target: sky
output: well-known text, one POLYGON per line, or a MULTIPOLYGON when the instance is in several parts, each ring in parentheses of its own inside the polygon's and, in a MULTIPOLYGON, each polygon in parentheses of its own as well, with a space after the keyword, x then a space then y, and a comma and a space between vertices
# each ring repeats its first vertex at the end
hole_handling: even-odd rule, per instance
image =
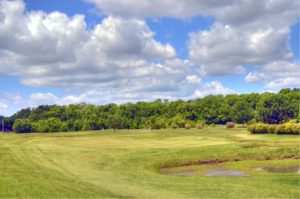
POLYGON ((172 100, 181 99, 185 100, 199 98, 212 94, 235 94, 258 92, 276 92, 283 88, 300 88, 299 17, 299 0, 252 0, 142 0, 12 0, 0 0, 0 115, 9 116, 22 108, 33 107, 44 104, 71 104, 83 102, 96 104, 121 103, 143 101, 151 101, 159 98, 172 100))

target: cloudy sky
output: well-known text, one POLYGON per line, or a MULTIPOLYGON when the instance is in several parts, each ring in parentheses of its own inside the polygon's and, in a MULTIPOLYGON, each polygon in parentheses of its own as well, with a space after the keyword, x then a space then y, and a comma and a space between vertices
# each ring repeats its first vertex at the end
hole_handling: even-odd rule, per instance
POLYGON ((0 115, 10 115, 21 108, 36 106, 42 104, 66 104, 84 102, 97 104, 132 102, 143 100, 147 101, 159 98, 168 99, 192 99, 211 94, 245 93, 270 91, 274 92, 287 87, 300 87, 299 44, 299 0, 184 0, 25 0, 0 0, 0 115))

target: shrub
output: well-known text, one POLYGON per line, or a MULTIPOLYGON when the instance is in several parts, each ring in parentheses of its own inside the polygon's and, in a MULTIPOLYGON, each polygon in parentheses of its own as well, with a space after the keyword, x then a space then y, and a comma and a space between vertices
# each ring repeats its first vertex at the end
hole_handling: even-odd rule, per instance
POLYGON ((233 122, 227 122, 226 124, 226 128, 235 128, 235 123, 233 122))
POLYGON ((292 130, 292 132, 291 130, 292 134, 295 134, 300 135, 300 125, 298 122, 297 124, 295 123, 290 125, 292 126, 292 130))
POLYGON ((300 124, 294 123, 290 123, 291 122, 283 124, 279 125, 282 126, 281 129, 279 129, 278 133, 281 134, 300 134, 300 124))
POLYGON ((267 132, 273 134, 275 134, 276 125, 268 125, 267 128, 267 132))
POLYGON ((205 125, 203 122, 199 122, 196 124, 196 128, 199 129, 203 129, 205 125))
POLYGON ((262 134, 266 133, 275 134, 294 134, 299 135, 300 133, 300 124, 296 123, 287 123, 275 125, 260 123, 259 123, 252 125, 248 126, 248 129, 251 133, 256 134, 262 134))
POLYGON ((260 134, 267 133, 268 131, 268 127, 269 125, 262 123, 258 123, 253 125, 248 126, 248 129, 251 133, 256 134, 260 134))
POLYGON ((282 124, 278 124, 280 125, 276 125, 275 129, 275 133, 278 134, 284 134, 284 132, 288 131, 286 130, 284 125, 282 124))
POLYGON ((178 123, 172 122, 170 126, 171 128, 176 129, 181 127, 177 124, 178 123))
POLYGON ((185 129, 191 129, 191 124, 187 123, 185 125, 185 129))
POLYGON ((297 123, 297 119, 292 119, 287 122, 289 123, 293 123, 291 124, 297 123))

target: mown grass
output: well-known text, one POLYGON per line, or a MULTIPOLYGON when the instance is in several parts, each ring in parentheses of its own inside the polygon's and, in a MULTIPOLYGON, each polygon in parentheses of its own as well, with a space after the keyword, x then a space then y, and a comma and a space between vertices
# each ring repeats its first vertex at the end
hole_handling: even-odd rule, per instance
POLYGON ((299 198, 299 173, 269 173, 255 170, 255 166, 282 165, 296 165, 300 163, 299 136, 285 135, 252 135, 245 129, 240 128, 232 129, 226 129, 223 125, 214 128, 196 129, 187 130, 183 129, 170 130, 121 130, 114 133, 112 130, 102 131, 67 133, 35 134, 0 134, 0 198, 118 198, 269 198, 299 198), (191 164, 198 168, 200 173, 214 166, 196 165, 199 162, 208 160, 226 160, 227 162, 222 163, 222 167, 246 172, 250 176, 244 177, 232 177, 220 176, 216 177, 194 176, 170 176, 159 173, 160 168, 191 164))

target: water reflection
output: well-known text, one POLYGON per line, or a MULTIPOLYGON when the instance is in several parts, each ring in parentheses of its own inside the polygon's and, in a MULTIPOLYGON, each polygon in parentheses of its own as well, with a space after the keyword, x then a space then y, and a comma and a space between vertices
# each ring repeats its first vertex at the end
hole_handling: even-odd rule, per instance
POLYGON ((212 171, 208 171, 205 175, 206 176, 248 176, 248 175, 242 172, 235 170, 210 170, 212 171))
POLYGON ((294 166, 274 166, 260 167, 256 167, 256 170, 267 171, 267 172, 278 173, 300 173, 300 166, 298 165, 294 166))

